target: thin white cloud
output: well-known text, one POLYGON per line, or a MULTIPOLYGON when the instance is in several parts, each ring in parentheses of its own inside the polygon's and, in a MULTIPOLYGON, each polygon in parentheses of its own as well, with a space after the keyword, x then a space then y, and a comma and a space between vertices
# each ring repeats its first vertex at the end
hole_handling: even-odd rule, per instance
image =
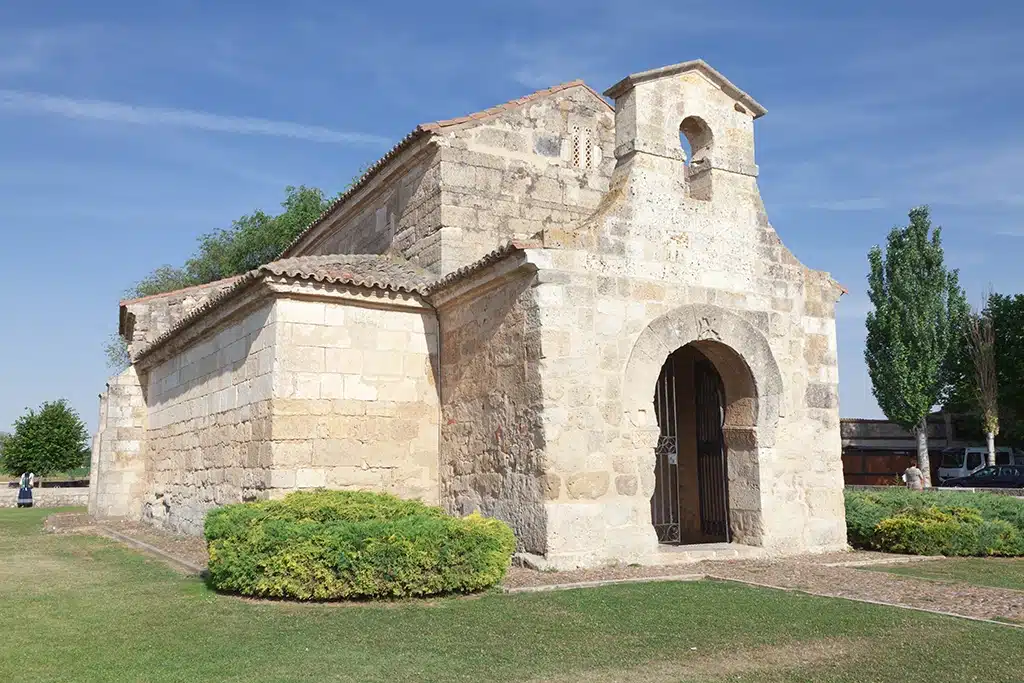
POLYGON ((881 209, 886 207, 885 201, 878 197, 868 197, 863 198, 812 203, 810 207, 830 211, 867 211, 881 209))
POLYGON ((228 116, 193 110, 142 106, 109 101, 80 99, 24 91, 0 89, 0 110, 61 116, 66 118, 95 120, 116 123, 155 126, 168 126, 218 132, 284 137, 318 142, 340 144, 387 144, 388 140, 380 136, 358 132, 341 131, 319 126, 249 117, 228 116))

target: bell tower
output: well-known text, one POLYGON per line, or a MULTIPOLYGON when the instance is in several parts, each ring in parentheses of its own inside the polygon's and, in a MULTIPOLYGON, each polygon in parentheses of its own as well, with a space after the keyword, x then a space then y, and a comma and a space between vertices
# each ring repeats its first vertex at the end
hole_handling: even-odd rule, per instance
POLYGON ((646 169, 645 175, 654 174, 671 177, 674 184, 683 184, 687 198, 712 202, 720 186, 752 183, 759 172, 754 159, 753 121, 767 112, 762 106, 702 60, 693 60, 630 75, 603 93, 615 101, 615 110, 617 174, 629 173, 638 168, 646 169))

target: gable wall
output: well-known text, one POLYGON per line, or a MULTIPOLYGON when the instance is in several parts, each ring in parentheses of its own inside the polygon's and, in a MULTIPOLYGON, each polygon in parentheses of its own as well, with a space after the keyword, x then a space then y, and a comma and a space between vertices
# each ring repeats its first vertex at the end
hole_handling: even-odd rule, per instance
POLYGON ((390 167, 373 179, 338 211, 336 216, 289 252, 289 256, 356 253, 381 254, 392 248, 424 268, 439 273, 441 255, 439 230, 441 225, 439 170, 440 159, 435 147, 416 143, 408 150, 391 161, 390 167))
POLYGON ((580 221, 596 209, 608 187, 614 163, 614 118, 606 105, 582 85, 542 97, 498 115, 443 133, 440 170, 442 189, 442 254, 441 271, 447 274, 482 257, 508 240, 529 238, 549 226, 566 226, 580 221))
POLYGON ((133 355, 139 350, 148 345, 176 325, 185 317, 214 297, 234 285, 237 279, 233 277, 175 291, 128 301, 123 303, 124 313, 127 319, 122 321, 121 333, 128 343, 129 353, 133 355))

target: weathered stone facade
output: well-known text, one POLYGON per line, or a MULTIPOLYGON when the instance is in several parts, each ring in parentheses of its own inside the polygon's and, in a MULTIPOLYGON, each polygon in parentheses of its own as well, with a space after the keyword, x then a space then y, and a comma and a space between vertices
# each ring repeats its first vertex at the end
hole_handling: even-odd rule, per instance
MULTIPOLYGON (((420 125, 376 165, 275 262, 221 286, 183 317, 147 315, 145 334, 130 333, 134 366, 109 386, 95 452, 96 512, 150 518, 172 528, 196 533, 209 507, 238 500, 273 497, 301 487, 370 488, 426 500, 462 514, 477 510, 510 522, 522 550, 555 567, 658 561, 660 548, 652 523, 652 495, 669 485, 656 474, 655 452, 671 419, 679 538, 695 544, 714 540, 704 517, 707 472, 697 465, 708 427, 694 389, 694 364, 711 366, 721 388, 719 443, 727 502, 726 540, 776 554, 845 548, 834 310, 841 290, 827 275, 801 266, 770 227, 757 187, 752 120, 765 113, 759 104, 701 61, 633 75, 608 90, 615 109, 582 83, 566 84, 465 118, 420 125), (655 412, 654 387, 669 366, 677 393, 671 415, 655 412), (112 399, 134 377, 142 398, 112 399)), ((151 297, 146 310, 165 310, 151 297)))

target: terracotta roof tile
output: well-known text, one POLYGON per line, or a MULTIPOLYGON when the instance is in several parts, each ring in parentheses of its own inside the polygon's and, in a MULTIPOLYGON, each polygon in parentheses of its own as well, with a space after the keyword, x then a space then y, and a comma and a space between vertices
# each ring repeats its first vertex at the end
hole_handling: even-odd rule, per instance
POLYGON ((342 255, 303 256, 279 260, 262 266, 259 270, 270 274, 337 284, 347 284, 408 292, 417 292, 425 288, 434 277, 430 272, 403 258, 389 255, 342 255))
POLYGON ((510 241, 485 255, 476 261, 457 270, 428 285, 424 291, 427 295, 443 289, 474 274, 487 267, 502 260, 512 254, 526 249, 543 247, 540 242, 526 241, 510 241))
POLYGON ((415 293, 424 292, 433 275, 410 261, 390 255, 350 254, 344 255, 306 256, 283 259, 266 264, 237 277, 233 284, 195 309, 137 353, 132 360, 136 362, 145 357, 177 335, 185 328, 243 290, 249 285, 268 276, 274 276, 336 284, 344 284, 402 292, 415 293))

